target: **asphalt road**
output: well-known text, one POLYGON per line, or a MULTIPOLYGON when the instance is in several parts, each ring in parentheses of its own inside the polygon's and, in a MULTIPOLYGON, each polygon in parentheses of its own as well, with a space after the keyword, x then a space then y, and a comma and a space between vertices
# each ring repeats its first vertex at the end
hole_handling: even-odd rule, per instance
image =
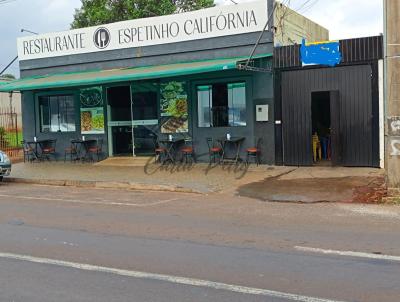
POLYGON ((400 209, 396 207, 325 204, 308 205, 267 203, 251 199, 218 194, 205 196, 200 195, 102 190, 7 184, 0 185, 0 301, 108 301, 316 301, 400 301, 400 209))

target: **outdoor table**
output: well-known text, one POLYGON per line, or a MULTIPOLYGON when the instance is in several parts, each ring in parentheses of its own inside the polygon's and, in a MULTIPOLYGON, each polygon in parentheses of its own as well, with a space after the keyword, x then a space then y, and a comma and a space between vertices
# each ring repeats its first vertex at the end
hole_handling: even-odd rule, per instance
POLYGON ((26 143, 32 150, 33 156, 34 156, 33 160, 40 160, 41 156, 41 155, 39 152, 39 150, 38 145, 41 149, 43 144, 49 141, 48 139, 44 140, 28 141, 26 143))
POLYGON ((167 138, 168 139, 160 139, 159 142, 166 147, 166 157, 163 162, 169 160, 173 163, 175 163, 176 159, 176 156, 178 148, 179 145, 185 142, 185 139, 183 138, 174 138, 171 140, 167 138))
POLYGON ((74 139, 76 140, 71 140, 71 144, 74 146, 77 153, 77 159, 75 160, 85 160, 88 153, 88 149, 91 144, 97 143, 97 140, 93 139, 88 140, 74 139), (82 156, 82 151, 86 152, 85 153, 84 156, 82 156))
POLYGON ((240 150, 242 143, 245 139, 245 137, 232 137, 229 139, 225 137, 216 140, 220 142, 220 143, 222 147, 222 163, 225 163, 226 161, 230 161, 235 163, 236 165, 239 161, 243 161, 240 157, 240 150), (228 157, 227 154, 227 146, 231 146, 232 144, 235 149, 235 152, 233 157, 228 157))

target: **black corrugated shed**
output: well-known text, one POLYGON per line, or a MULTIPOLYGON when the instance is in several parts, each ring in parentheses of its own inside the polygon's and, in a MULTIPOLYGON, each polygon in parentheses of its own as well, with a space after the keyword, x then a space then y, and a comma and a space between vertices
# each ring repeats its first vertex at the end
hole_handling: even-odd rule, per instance
POLYGON ((340 45, 342 53, 342 63, 336 67, 316 66, 301 67, 300 45, 296 45, 276 48, 274 52, 275 82, 275 119, 282 122, 276 124, 276 163, 295 166, 308 166, 313 164, 312 155, 312 93, 322 91, 333 93, 338 97, 337 107, 332 110, 338 112, 337 141, 341 141, 336 151, 340 148, 340 163, 335 163, 344 166, 379 167, 379 101, 378 60, 383 59, 383 40, 381 36, 365 38, 344 40, 340 41, 340 45))

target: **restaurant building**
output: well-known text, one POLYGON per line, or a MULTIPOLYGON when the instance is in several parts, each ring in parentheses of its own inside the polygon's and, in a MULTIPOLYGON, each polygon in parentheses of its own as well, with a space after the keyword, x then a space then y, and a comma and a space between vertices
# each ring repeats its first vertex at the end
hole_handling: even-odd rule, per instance
MULTIPOLYGON (((245 157, 246 149, 253 146, 261 139, 261 161, 267 164, 312 165, 312 153, 308 152, 304 161, 287 160, 289 145, 309 144, 312 133, 308 127, 303 134, 310 137, 300 142, 295 136, 300 133, 285 131, 285 118, 292 129, 298 128, 297 121, 284 114, 287 98, 283 97, 285 89, 279 89, 285 78, 284 69, 303 69, 297 55, 287 54, 286 65, 278 65, 275 74, 273 67, 274 46, 287 44, 288 40, 300 43, 297 28, 307 27, 306 37, 313 41, 328 40, 328 31, 300 15, 281 12, 286 8, 278 5, 275 11, 273 1, 260 0, 236 5, 221 6, 188 13, 127 21, 64 32, 25 37, 18 40, 21 79, 10 83, 0 85, 0 91, 21 91, 22 97, 24 139, 57 139, 56 147, 58 158, 64 158, 64 150, 69 147, 71 140, 83 138, 103 141, 103 157, 130 156, 144 156, 154 153, 154 137, 188 137, 192 139, 198 161, 208 161, 208 151, 207 138, 218 139, 229 135, 244 138, 240 150, 241 158, 245 157), (254 49, 256 43, 268 20, 271 22, 254 49), (290 22, 281 16, 291 16, 290 22), (297 60, 295 65, 291 64, 291 59, 297 60)), ((311 117, 306 115, 307 123, 311 123, 311 117)), ((309 107, 297 108, 308 112, 309 107)), ((367 164, 374 167, 376 161, 367 164)))

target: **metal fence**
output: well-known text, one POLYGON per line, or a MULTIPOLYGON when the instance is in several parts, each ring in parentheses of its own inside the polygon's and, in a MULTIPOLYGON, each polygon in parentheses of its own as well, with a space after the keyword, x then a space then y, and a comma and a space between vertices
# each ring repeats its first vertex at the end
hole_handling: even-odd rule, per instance
POLYGON ((0 108, 0 150, 6 152, 10 157, 14 159, 18 159, 23 157, 23 151, 21 143, 23 139, 22 134, 22 128, 18 121, 21 120, 19 116, 20 114, 14 108, 8 107, 10 108, 0 108))

